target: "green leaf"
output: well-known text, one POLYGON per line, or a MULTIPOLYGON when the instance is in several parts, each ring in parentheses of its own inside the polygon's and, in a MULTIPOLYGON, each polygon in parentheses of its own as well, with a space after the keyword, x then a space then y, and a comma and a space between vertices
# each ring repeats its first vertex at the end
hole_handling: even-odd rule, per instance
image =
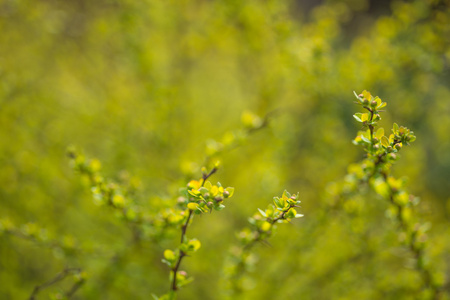
POLYGON ((394 199, 395 203, 396 203, 401 206, 405 206, 409 201, 409 196, 406 192, 402 191, 400 191, 400 192, 394 195, 394 199))
POLYGON ((361 116, 362 123, 363 122, 368 121, 369 120, 369 116, 368 113, 363 113, 361 116))
POLYGON ((295 209, 294 208, 290 208, 288 212, 287 212, 285 216, 287 217, 285 218, 293 218, 295 217, 297 213, 295 209))
POLYGON ((260 229, 263 231, 269 231, 272 226, 269 222, 266 221, 262 223, 260 229))
POLYGON ((282 197, 285 197, 290 198, 291 196, 291 194, 286 190, 285 189, 282 195, 282 197))
POLYGON ((193 251, 194 252, 198 250, 201 246, 201 244, 199 240, 195 239, 191 239, 188 243, 189 249, 189 251, 193 251))
POLYGON ((188 193, 191 195, 195 197, 199 197, 201 194, 199 191, 195 190, 191 189, 193 190, 188 190, 188 193))
POLYGON ((366 90, 365 89, 362 93, 364 98, 365 98, 370 101, 372 97, 370 93, 371 92, 369 92, 366 90))
POLYGON ((394 123, 393 126, 393 133, 396 134, 398 132, 399 128, 398 124, 396 123, 394 123))
POLYGON ((281 208, 285 206, 283 205, 282 205, 279 198, 278 197, 274 197, 274 203, 277 208, 281 208))
POLYGON ((226 197, 228 198, 232 197, 234 193, 234 189, 235 191, 234 187, 228 187, 224 190, 226 191, 230 194, 226 197))
POLYGON ((112 200, 113 204, 117 207, 122 208, 125 206, 125 198, 121 195, 117 194, 116 196, 115 194, 112 200))
POLYGON ((380 109, 386 106, 388 104, 385 102, 383 102, 377 106, 377 109, 380 109))
POLYGON ((267 217, 266 213, 262 210, 258 208, 258 210, 261 214, 263 217, 267 217))
POLYGON ((379 139, 381 139, 384 135, 384 130, 383 128, 379 128, 376 133, 376 137, 379 139))
POLYGON ((194 211, 198 209, 199 208, 199 204, 197 203, 191 202, 187 204, 187 206, 190 210, 194 211))
POLYGON ((381 142, 382 146, 386 147, 386 149, 389 145, 389 141, 387 137, 386 136, 382 136, 381 138, 381 142))
POLYGON ((205 194, 209 192, 209 191, 210 190, 205 187, 200 187, 198 191, 204 196, 205 194))
POLYGON ((363 122, 361 118, 362 113, 357 113, 352 116, 359 122, 363 122))
POLYGON ((377 107, 380 106, 382 102, 380 98, 377 96, 377 98, 376 96, 374 100, 376 101, 377 105, 377 107))
POLYGON ((176 256, 174 252, 172 250, 168 249, 167 248, 164 252, 164 257, 167 261, 171 262, 176 260, 176 256))
POLYGON ((363 141, 370 144, 371 143, 370 140, 363 135, 360 136, 363 141))
POLYGON ((206 181, 204 185, 204 188, 208 189, 206 190, 211 190, 212 186, 212 185, 210 181, 206 181))

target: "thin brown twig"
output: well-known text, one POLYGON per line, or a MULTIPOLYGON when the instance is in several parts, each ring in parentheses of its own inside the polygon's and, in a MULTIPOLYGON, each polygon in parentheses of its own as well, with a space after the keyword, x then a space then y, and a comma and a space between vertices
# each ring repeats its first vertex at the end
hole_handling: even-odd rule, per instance
MULTIPOLYGON (((65 268, 65 269, 56 275, 55 277, 48 281, 36 286, 33 290, 31 296, 30 294, 29 300, 35 300, 37 295, 40 291, 53 285, 66 278, 68 275, 81 272, 81 268, 65 268)), ((70 296, 74 294, 79 287, 77 285, 77 287, 74 291, 73 288, 69 291, 68 296, 70 296)), ((73 285, 76 286, 78 282, 73 285)))

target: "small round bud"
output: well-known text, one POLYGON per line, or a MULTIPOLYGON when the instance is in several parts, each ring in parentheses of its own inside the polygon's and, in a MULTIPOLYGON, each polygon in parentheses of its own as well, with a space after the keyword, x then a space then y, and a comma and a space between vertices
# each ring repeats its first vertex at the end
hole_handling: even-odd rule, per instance
POLYGON ((187 276, 187 272, 185 271, 179 271, 178 274, 182 276, 187 276))
POLYGON ((223 193, 223 196, 226 198, 228 198, 230 194, 226 189, 223 193))
POLYGON ((394 160, 397 158, 396 154, 394 153, 390 153, 389 157, 394 160))
POLYGON ((359 98, 363 98, 365 96, 363 94, 359 94, 358 96, 359 98))
POLYGON ((362 101, 363 105, 368 105, 369 103, 370 102, 366 99, 363 99, 362 101))
POLYGON ((402 147, 402 145, 398 143, 393 146, 398 150, 400 150, 402 147))
POLYGON ((379 148, 379 145, 377 144, 372 147, 376 150, 380 149, 379 148))
POLYGON ((222 202, 223 201, 223 197, 219 196, 218 196, 213 199, 217 202, 222 202))
POLYGON ((386 148, 387 152, 392 152, 393 150, 394 149, 390 146, 389 146, 386 148))
POLYGON ((209 193, 205 193, 204 196, 204 198, 209 198, 210 196, 210 194, 209 193))
POLYGON ((295 196, 291 196, 290 199, 295 200, 296 200, 296 196, 294 195, 295 196))
POLYGON ((375 144, 379 142, 378 138, 374 137, 372 140, 374 144, 375 142, 375 144))
POLYGON ((208 207, 211 207, 213 204, 210 200, 207 204, 208 207))
POLYGON ((372 107, 376 107, 377 103, 374 99, 373 101, 370 102, 370 106, 372 107))

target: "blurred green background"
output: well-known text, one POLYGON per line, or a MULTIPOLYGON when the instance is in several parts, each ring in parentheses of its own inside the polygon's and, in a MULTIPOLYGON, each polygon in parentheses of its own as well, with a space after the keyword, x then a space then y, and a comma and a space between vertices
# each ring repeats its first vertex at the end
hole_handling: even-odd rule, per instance
MULTIPOLYGON (((130 245, 131 233, 111 209, 94 205, 89 188, 70 167, 65 152, 73 144, 89 156, 101 159, 104 176, 115 179, 136 175, 142 183, 138 196, 144 210, 176 203, 179 187, 200 176, 200 166, 228 132, 242 128, 241 115, 248 110, 262 117, 271 113, 270 125, 250 135, 239 147, 215 156, 224 166, 212 179, 237 190, 224 211, 195 218, 188 235, 203 242, 199 253, 183 261, 183 266, 196 280, 180 291, 179 299, 221 299, 224 295, 222 274, 223 262, 231 245, 237 242, 235 233, 246 225, 247 218, 286 190, 300 193, 304 218, 280 227, 268 246, 254 248, 260 257, 242 299, 412 299, 420 285, 420 276, 410 267, 412 256, 399 245, 395 224, 384 217, 388 202, 367 191, 353 199, 358 207, 322 215, 327 202, 326 189, 330 182, 343 180, 348 165, 363 158, 363 151, 350 143, 359 128, 351 115, 358 111, 352 92, 367 89, 388 103, 381 125, 388 129, 393 121, 413 129, 418 141, 401 152, 402 158, 394 167, 394 176, 408 176, 410 191, 423 200, 417 209, 420 221, 431 221, 429 257, 440 277, 450 278, 450 47, 450 5, 448 0, 387 1, 344 0, 334 1, 231 0, 227 1, 194 0, 142 1, 118 0, 78 1, 38 0, 0 0, 0 219, 25 231, 34 224, 46 230, 49 238, 88 247, 102 247, 102 254, 67 254, 11 234, 0 234, 0 299, 27 299, 35 286, 51 279, 65 267, 81 267, 89 278, 72 299, 151 299, 151 293, 162 295, 169 287, 167 267, 161 261, 163 249, 177 247, 178 231, 159 242, 144 241, 138 246, 130 245)), ((68 279, 38 293, 42 299, 71 285, 68 279)))

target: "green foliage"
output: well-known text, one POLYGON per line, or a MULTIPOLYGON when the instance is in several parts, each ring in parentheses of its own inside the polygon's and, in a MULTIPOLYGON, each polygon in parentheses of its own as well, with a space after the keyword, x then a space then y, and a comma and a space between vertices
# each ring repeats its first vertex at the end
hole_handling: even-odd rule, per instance
POLYGON ((150 1, 98 0, 60 1, 0 0, 0 283, 0 299, 28 299, 36 286, 41 286, 36 299, 64 298, 78 282, 68 270, 81 270, 86 276, 70 299, 145 299, 165 294, 167 299, 221 299, 229 296, 244 299, 449 299, 450 221, 450 145, 449 32, 450 13, 448 0, 375 1, 329 0, 307 5, 308 1, 210 1, 198 0, 150 1), (271 224, 267 219, 268 199, 286 189, 300 192, 303 208, 285 212, 292 222, 271 224), (242 246, 234 234, 248 227, 248 239, 260 227, 262 240, 249 249, 241 276, 231 281, 228 266, 234 265, 227 257, 239 256, 242 246), (224 163, 209 181, 219 189, 218 181, 224 183, 223 201, 216 201, 208 187, 193 196, 186 185, 193 179, 199 182, 214 169, 216 160, 224 163), (381 96, 354 97, 360 109, 355 110, 349 98, 351 91, 365 88, 381 96), (86 152, 70 150, 72 171, 64 154, 68 145, 76 145, 86 152), (180 251, 193 252, 183 259, 177 272, 169 273, 180 257, 180 251), (254 225, 246 223, 259 207, 266 217, 259 213, 254 225), (226 186, 236 187, 232 199, 225 197, 226 186), (62 273, 68 276, 47 286, 62 273), (179 238, 186 223, 186 240, 179 238), (294 220, 295 214, 303 214, 307 217, 294 220), (181 289, 172 291, 173 282, 181 289))
POLYGON ((237 234, 239 241, 239 246, 231 249, 229 254, 228 261, 224 267, 225 271, 227 289, 230 297, 233 298, 243 293, 246 289, 245 282, 245 273, 251 270, 256 259, 251 251, 253 246, 260 242, 267 243, 267 240, 276 229, 276 223, 289 223, 291 219, 303 217, 303 214, 297 214, 296 210, 301 202, 298 198, 298 195, 292 195, 285 190, 281 197, 274 197, 273 204, 270 204, 266 210, 257 209, 259 212, 249 219, 250 227, 243 230, 237 234))
POLYGON ((413 207, 419 203, 418 199, 407 192, 403 182, 390 175, 390 169, 392 165, 398 158, 398 153, 403 147, 416 140, 414 133, 407 128, 394 123, 392 133, 387 138, 384 134, 384 129, 380 127, 375 131, 377 121, 381 120, 379 108, 385 107, 386 103, 381 101, 380 97, 373 97, 368 91, 363 91, 360 95, 355 95, 359 103, 368 113, 362 114, 360 118, 354 115, 355 120, 363 123, 363 128, 368 127, 368 131, 360 132, 353 142, 356 144, 363 145, 367 153, 367 157, 360 166, 364 173, 363 178, 370 183, 376 192, 388 200, 391 206, 388 215, 397 222, 400 230, 400 241, 412 252, 415 262, 415 267, 422 277, 421 293, 433 299, 438 299, 442 288, 442 283, 436 280, 431 266, 426 257, 426 236, 427 226, 419 224, 413 215, 413 207))
POLYGON ((183 193, 185 197, 178 201, 185 209, 179 212, 183 221, 181 227, 181 243, 175 251, 168 249, 164 250, 164 258, 162 261, 170 267, 170 278, 171 286, 168 294, 163 295, 159 298, 155 296, 158 299, 174 299, 176 295, 176 291, 193 280, 193 277, 187 277, 187 272, 178 270, 183 258, 191 255, 199 249, 201 245, 200 241, 196 239, 187 239, 186 232, 188 227, 192 219, 193 214, 201 214, 207 212, 212 212, 213 209, 219 211, 226 207, 222 204, 225 199, 232 197, 235 188, 229 187, 224 189, 220 183, 213 185, 207 179, 217 172, 219 163, 216 163, 214 167, 209 173, 203 168, 203 177, 199 180, 193 180, 188 183, 187 188, 183 193))

